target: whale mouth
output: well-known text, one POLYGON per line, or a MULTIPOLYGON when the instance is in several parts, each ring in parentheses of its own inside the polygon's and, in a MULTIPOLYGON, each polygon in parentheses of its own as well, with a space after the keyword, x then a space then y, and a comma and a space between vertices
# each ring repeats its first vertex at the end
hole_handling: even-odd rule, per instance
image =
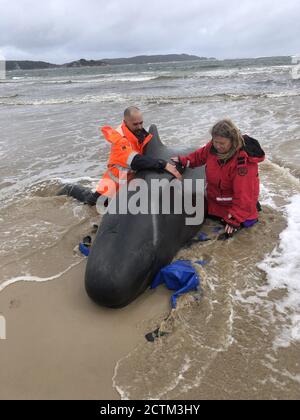
POLYGON ((107 265, 97 272, 93 271, 93 277, 89 276, 88 269, 86 274, 85 285, 86 291, 88 295, 95 303, 112 308, 122 308, 130 303, 142 293, 144 292, 149 285, 157 270, 155 261, 156 259, 153 251, 151 256, 148 255, 148 261, 141 266, 138 271, 136 261, 126 265, 121 263, 113 270, 107 265))
POLYGON ((143 233, 148 236, 149 225, 142 233, 140 228, 140 234, 139 241, 134 241, 134 232, 127 238, 120 234, 124 227, 125 218, 121 223, 119 218, 115 217, 103 224, 102 230, 97 236, 91 249, 86 268, 85 283, 86 292, 90 298, 98 304, 113 308, 120 308, 127 305, 144 291, 149 285, 152 278, 156 273, 158 261, 156 256, 157 250, 151 238, 146 241, 143 238, 143 233))

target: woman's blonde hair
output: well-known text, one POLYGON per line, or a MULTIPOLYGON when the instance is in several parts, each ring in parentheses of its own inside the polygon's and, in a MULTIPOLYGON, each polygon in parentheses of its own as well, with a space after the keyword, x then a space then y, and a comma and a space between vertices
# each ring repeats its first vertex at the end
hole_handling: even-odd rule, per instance
POLYGON ((212 138, 218 136, 230 139, 232 146, 229 152, 225 154, 218 153, 218 157, 224 160, 228 160, 241 148, 245 145, 244 140, 239 129, 235 125, 230 119, 225 119, 218 122, 212 127, 211 132, 212 138))

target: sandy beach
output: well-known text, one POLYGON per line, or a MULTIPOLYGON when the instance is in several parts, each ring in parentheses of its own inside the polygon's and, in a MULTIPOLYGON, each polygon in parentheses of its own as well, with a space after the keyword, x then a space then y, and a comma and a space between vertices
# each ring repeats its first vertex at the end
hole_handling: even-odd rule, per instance
POLYGON ((7 329, 6 333, 7 339, 0 341, 0 357, 1 361, 0 382, 0 399, 120 399, 119 394, 113 389, 112 380, 116 363, 142 342, 146 346, 153 345, 145 340, 144 335, 151 330, 151 320, 159 314, 168 313, 170 292, 162 288, 156 291, 148 291, 127 308, 116 310, 101 308, 93 304, 85 293, 83 281, 84 276, 85 260, 56 281, 43 283, 17 283, 6 288, 0 295, 0 304, 1 312, 6 318, 7 329))
POLYGON ((30 247, 23 241, 20 249, 0 259, 0 314, 6 319, 6 340, 0 340, 0 399, 117 399, 121 396, 114 390, 112 380, 117 362, 128 354, 140 343, 148 344, 144 337, 152 328, 151 319, 169 310, 169 293, 165 288, 155 292, 149 290, 132 304, 123 309, 113 310, 97 306, 88 297, 84 288, 84 278, 86 258, 77 251, 79 241, 89 232, 94 238, 92 225, 101 221, 94 208, 78 204, 75 200, 65 197, 30 197, 15 209, 9 208, 10 217, 16 217, 24 232, 28 226, 29 215, 27 211, 32 214, 40 228, 46 223, 47 230, 53 221, 56 227, 56 235, 52 242, 47 239, 44 244, 42 235, 36 235, 30 247))

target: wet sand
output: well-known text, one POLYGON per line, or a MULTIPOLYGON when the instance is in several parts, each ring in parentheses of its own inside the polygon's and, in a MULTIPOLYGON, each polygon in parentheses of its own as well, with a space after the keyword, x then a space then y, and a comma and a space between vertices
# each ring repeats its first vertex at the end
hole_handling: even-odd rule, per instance
POLYGON ((126 308, 116 310, 98 307, 87 296, 84 287, 84 278, 86 259, 75 248, 83 237, 91 232, 91 225, 100 221, 95 209, 79 204, 74 200, 64 197, 31 196, 1 213, 6 220, 3 235, 10 233, 8 244, 0 259, 0 315, 4 316, 6 321, 6 340, 0 340, 0 399, 120 399, 119 395, 113 388, 112 380, 117 362, 135 348, 139 344, 147 344, 144 335, 149 332, 147 321, 169 310, 169 291, 162 289, 156 292, 148 290, 138 299, 126 308), (22 279, 32 279, 36 281, 22 281, 22 279), (13 227, 18 225, 18 231, 13 227))
POLYGON ((113 389, 112 379, 117 361, 131 351, 139 344, 149 345, 143 336, 148 332, 145 328, 144 320, 152 318, 163 312, 169 312, 169 292, 162 288, 155 292, 150 290, 126 308, 115 310, 101 308, 92 303, 85 293, 83 281, 84 276, 85 260, 81 264, 56 280, 44 283, 17 283, 7 287, 0 295, 1 314, 5 316, 7 325, 6 340, 0 340, 0 399, 120 399, 119 394, 113 389))
MULTIPOLYGON (((158 319, 157 323, 167 334, 155 342, 152 348, 145 346, 139 346, 127 357, 119 363, 115 380, 124 397, 131 399, 210 400, 235 400, 252 399, 281 400, 300 399, 299 354, 299 343, 287 335, 284 346, 276 347, 275 343, 282 332, 285 325, 289 325, 288 313, 279 312, 276 306, 288 292, 286 288, 268 290, 266 275, 256 265, 268 253, 272 251, 278 241, 278 237, 286 225, 286 220, 277 212, 265 206, 259 223, 251 229, 240 231, 232 241, 212 241, 196 243, 190 248, 181 250, 174 259, 205 259, 208 263, 201 274, 203 291, 197 299, 197 293, 185 295, 167 320, 158 319)), ((201 231, 211 234, 214 223, 208 221, 201 227, 201 231)))

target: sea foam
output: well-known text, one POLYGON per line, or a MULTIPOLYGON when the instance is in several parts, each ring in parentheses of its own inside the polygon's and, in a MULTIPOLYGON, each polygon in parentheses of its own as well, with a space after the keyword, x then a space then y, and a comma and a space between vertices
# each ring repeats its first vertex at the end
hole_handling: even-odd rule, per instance
POLYGON ((286 207, 286 212, 288 224, 287 228, 280 234, 280 244, 269 254, 265 258, 258 266, 262 270, 267 274, 268 284, 266 287, 266 292, 276 289, 286 289, 288 294, 281 300, 276 302, 276 309, 287 318, 286 326, 274 343, 275 347, 288 347, 291 341, 300 341, 300 256, 299 252, 300 244, 300 195, 297 194, 291 198, 290 202, 286 207))

